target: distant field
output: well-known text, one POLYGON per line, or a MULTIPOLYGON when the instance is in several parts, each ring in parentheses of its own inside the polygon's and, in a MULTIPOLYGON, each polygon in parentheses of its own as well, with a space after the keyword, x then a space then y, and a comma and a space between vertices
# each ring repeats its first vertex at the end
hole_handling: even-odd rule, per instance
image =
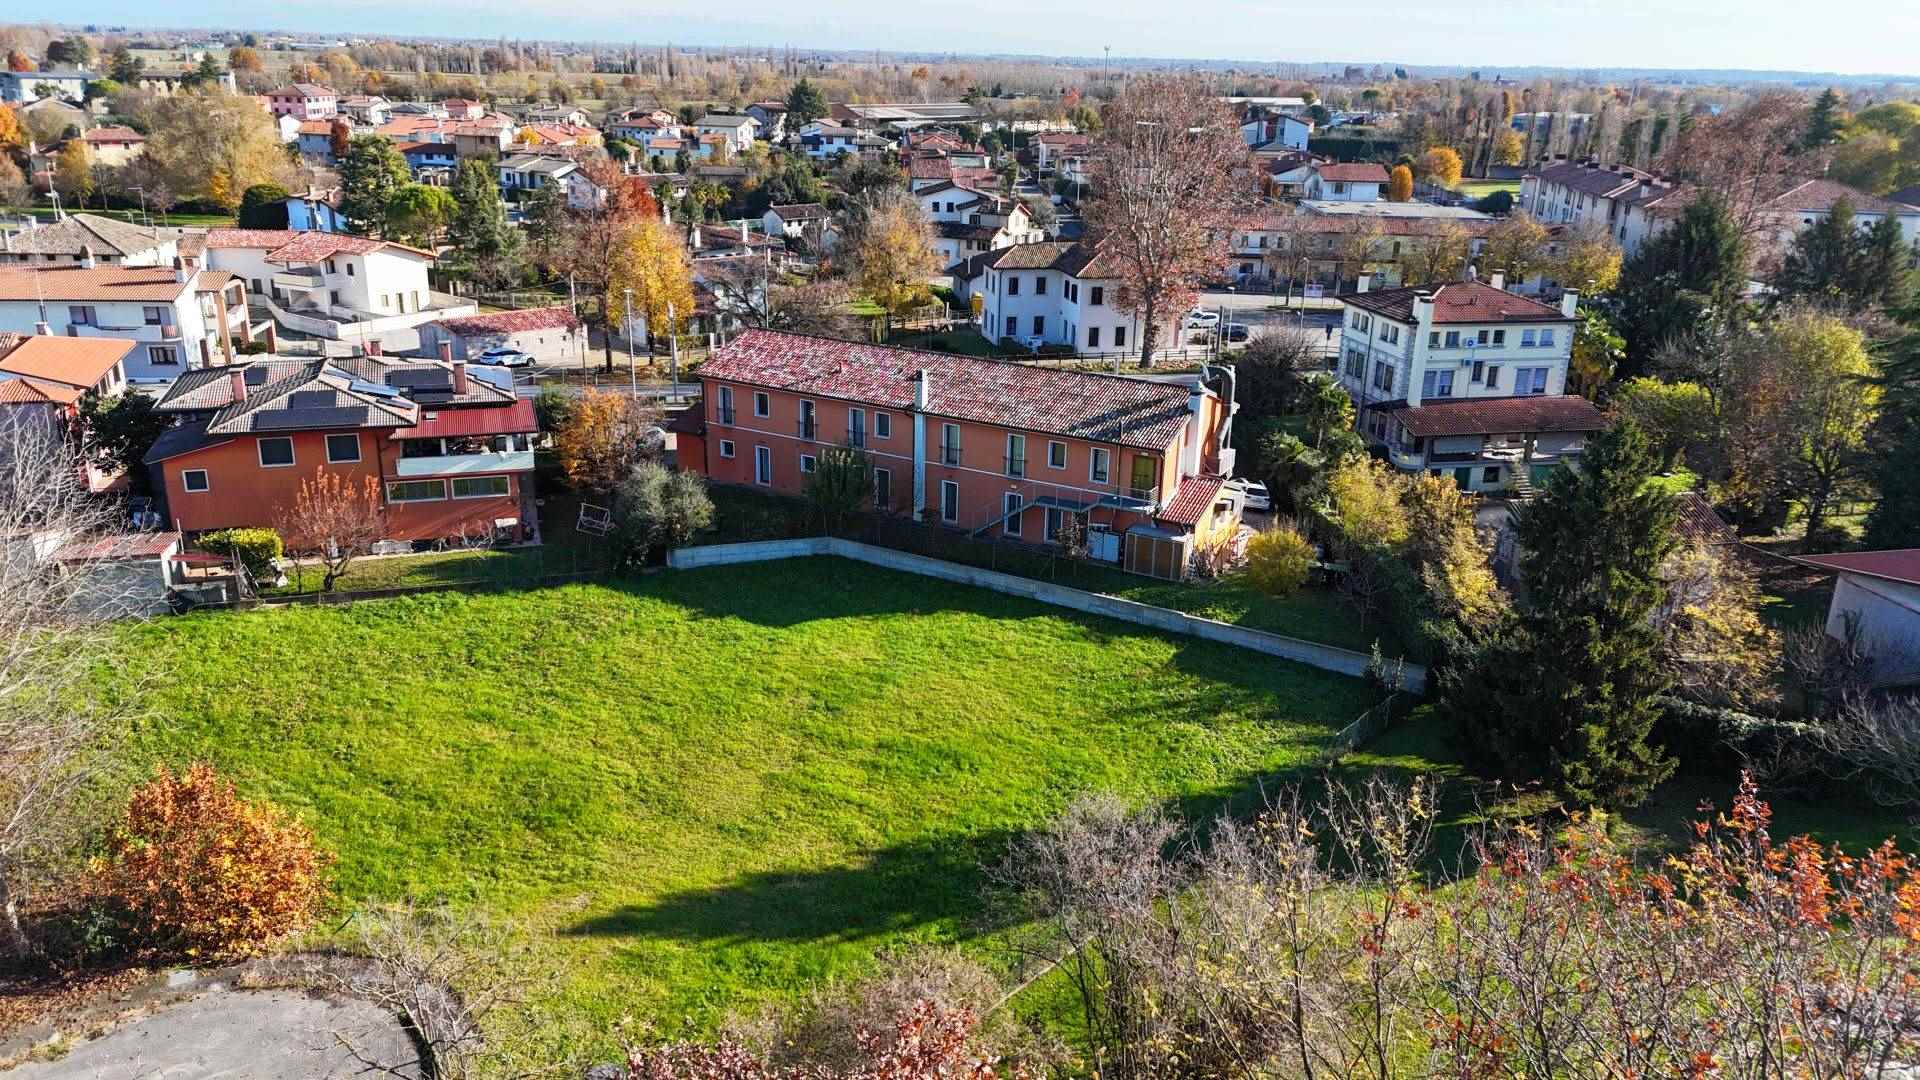
POLYGON ((954 942, 1002 959, 977 927, 983 864, 1000 858, 1010 838, 1088 789, 1178 801, 1201 814, 1313 761, 1333 733, 1374 703, 1364 683, 1213 643, 1174 638, 994 594, 824 558, 653 575, 633 583, 478 595, 436 594, 352 605, 190 615, 129 630, 124 669, 113 673, 148 709, 129 745, 133 771, 210 758, 249 794, 270 796, 309 821, 339 858, 335 884, 344 904, 397 897, 446 898, 547 929, 539 962, 560 981, 544 1005, 572 1039, 602 1046, 621 1015, 706 1027, 727 1011, 861 969, 880 948, 904 942, 954 942))
POLYGON ((1517 196, 1519 192, 1520 182, 1516 180, 1463 179, 1451 189, 1462 196, 1472 199, 1479 199, 1498 191, 1506 191, 1517 196))

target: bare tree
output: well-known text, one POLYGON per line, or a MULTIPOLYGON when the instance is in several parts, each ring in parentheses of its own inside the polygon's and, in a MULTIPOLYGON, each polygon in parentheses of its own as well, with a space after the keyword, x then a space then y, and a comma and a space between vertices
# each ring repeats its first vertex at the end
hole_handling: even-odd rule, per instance
POLYGON ((1248 153, 1229 108, 1199 79, 1152 74, 1129 82, 1106 108, 1092 167, 1093 194, 1085 210, 1093 241, 1116 260, 1134 309, 1141 317, 1141 367, 1151 367, 1163 324, 1185 312, 1201 280, 1224 265, 1228 237, 1247 193, 1234 173, 1248 164, 1248 153))
POLYGON ((1844 781, 1861 781, 1876 800, 1888 806, 1909 807, 1920 805, 1920 700, 1910 696, 1879 697, 1857 692, 1850 694, 1832 716, 1816 726, 1816 741, 1827 758, 1827 769, 1844 781))
POLYGON ((319 468, 311 480, 302 480, 293 505, 280 508, 276 515, 276 527, 284 539, 288 553, 297 561, 310 558, 323 566, 322 591, 331 591, 353 561, 371 551, 373 544, 387 535, 385 511, 376 479, 366 476, 358 486, 342 475, 319 468))
POLYGON ((85 463, 54 419, 23 406, 0 411, 0 552, 0 902, 7 948, 18 955, 32 951, 21 913, 36 889, 50 882, 64 866, 91 806, 80 794, 85 780, 103 760, 114 721, 122 714, 96 692, 95 669, 112 645, 103 624, 109 618, 138 616, 129 581, 97 571, 94 564, 61 557, 79 545, 99 542, 101 554, 111 554, 117 517, 114 505, 89 493, 85 463))

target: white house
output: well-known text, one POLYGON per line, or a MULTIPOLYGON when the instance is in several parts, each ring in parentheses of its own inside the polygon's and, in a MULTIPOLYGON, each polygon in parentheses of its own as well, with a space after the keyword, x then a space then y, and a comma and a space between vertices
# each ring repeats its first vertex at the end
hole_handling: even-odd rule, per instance
POLYGON ((433 321, 421 327, 419 333, 420 349, 430 355, 439 355, 442 343, 450 345, 454 360, 468 361, 491 348, 505 347, 542 357, 571 354, 576 349, 581 325, 570 309, 563 306, 503 311, 433 321))
POLYGON ((977 266, 983 280, 970 288, 982 297, 982 331, 991 339, 1010 338, 1020 342, 1070 347, 1080 353, 1116 352, 1139 347, 1138 319, 1130 304, 1124 302, 1119 268, 1099 248, 1082 243, 1040 242, 1002 248, 979 257, 977 266))
POLYGON ((1061 132, 1036 135, 1029 141, 1033 153, 1036 172, 1043 176, 1053 175, 1061 170, 1066 159, 1082 159, 1093 149, 1091 136, 1079 132, 1061 132))
POLYGON ((948 266, 982 252, 1022 244, 1037 243, 1045 239, 1045 232, 1034 224, 1024 206, 1016 200, 983 193, 948 182, 913 193, 935 229, 935 250, 942 266, 948 266))
POLYGON ((786 134, 785 126, 788 109, 784 102, 774 101, 753 102, 744 112, 758 122, 757 137, 771 141, 780 141, 786 134))
POLYGON ((392 117, 392 104, 379 95, 353 94, 338 99, 338 110, 359 124, 371 127, 377 127, 388 122, 392 117))
POLYGON ((1878 686, 1920 684, 1920 549, 1898 549, 1805 556, 1796 561, 1837 574, 1825 627, 1827 635, 1843 640, 1856 634, 1859 645, 1874 662, 1872 677, 1878 686))
POLYGON ((1262 148, 1274 151, 1287 150, 1306 151, 1314 124, 1298 117, 1260 109, 1249 110, 1243 118, 1240 127, 1242 138, 1249 148, 1262 148))
POLYGON ((81 70, 49 70, 28 72, 0 72, 0 103, 27 103, 51 96, 74 102, 83 101, 87 84, 100 79, 97 74, 81 70))
POLYGON ((1450 472, 1463 489, 1500 491, 1513 482, 1526 483, 1578 457, 1587 435, 1607 425, 1594 405, 1565 391, 1578 294, 1567 292, 1557 309, 1506 290, 1498 272, 1488 280, 1370 291, 1363 277, 1359 291, 1342 295, 1342 326, 1336 374, 1357 406, 1357 427, 1370 443, 1384 447, 1392 464, 1405 471, 1450 472))
POLYGON ((731 153, 741 153, 752 145, 757 122, 749 115, 709 114, 697 119, 693 126, 697 135, 719 135, 724 137, 731 153))
POLYGON ((1305 197, 1312 200, 1347 202, 1373 202, 1381 200, 1390 176, 1385 167, 1376 163, 1316 163, 1311 167, 1305 186, 1305 197))
POLYGON ((430 252, 391 242, 317 231, 216 229, 208 232, 204 251, 208 266, 241 277, 284 327, 319 336, 337 338, 359 331, 374 332, 406 328, 440 318, 471 314, 478 308, 470 302, 437 296, 429 288, 427 272, 435 259, 430 252))
POLYGON ((806 154, 816 159, 830 159, 841 154, 853 155, 858 154, 863 133, 857 128, 816 120, 802 127, 799 133, 800 144, 806 154))
POLYGON ((578 163, 568 158, 531 154, 516 154, 498 162, 499 185, 503 194, 511 199, 516 192, 531 192, 550 185, 564 184, 568 177, 579 170, 578 163))
POLYGON ((784 236, 790 241, 800 241, 815 251, 832 249, 836 237, 831 215, 824 205, 818 203, 771 205, 761 220, 763 229, 769 236, 784 236))
POLYGON ((249 323, 245 284, 231 275, 210 270, 192 271, 175 262, 172 266, 92 266, 73 264, 44 268, 0 269, 0 331, 121 339, 136 343, 124 364, 124 377, 135 382, 169 382, 187 369, 232 361, 235 341, 253 341, 255 332, 249 323))

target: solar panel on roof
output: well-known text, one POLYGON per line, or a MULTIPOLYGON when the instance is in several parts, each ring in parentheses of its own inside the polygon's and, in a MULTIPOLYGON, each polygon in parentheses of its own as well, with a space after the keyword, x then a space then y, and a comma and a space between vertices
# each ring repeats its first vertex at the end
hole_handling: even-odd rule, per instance
POLYGON ((513 383, 513 373, 507 368, 483 368, 470 371, 470 376, 490 384, 501 389, 510 389, 513 383))
POLYGON ((331 390, 301 390, 288 395, 284 409, 308 409, 333 407, 337 399, 331 390))
POLYGON ((256 413, 252 424, 255 430, 290 430, 329 427, 356 426, 366 418, 365 406, 343 406, 337 407, 279 410, 256 413))
POLYGON ((451 388, 451 373, 443 369, 435 368, 398 369, 387 374, 388 383, 398 386, 416 388, 451 388))
POLYGON ((353 379, 349 383, 350 390, 384 398, 396 398, 401 395, 398 388, 381 383, 375 383, 367 380, 353 379))
POLYGON ((244 370, 244 380, 247 385, 252 386, 263 385, 267 380, 268 372, 264 366, 250 366, 244 370))

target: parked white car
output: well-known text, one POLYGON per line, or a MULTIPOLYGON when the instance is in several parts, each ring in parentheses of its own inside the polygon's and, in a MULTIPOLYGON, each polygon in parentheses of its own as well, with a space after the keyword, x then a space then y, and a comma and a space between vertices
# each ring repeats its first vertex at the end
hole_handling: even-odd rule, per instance
POLYGON ((473 362, 477 364, 513 368, 529 366, 534 363, 534 358, 527 353, 504 346, 496 346, 485 351, 474 357, 473 362))
POLYGON ((1242 479, 1235 479, 1228 482, 1227 487, 1239 494, 1244 509, 1259 511, 1270 511, 1272 507, 1270 494, 1265 484, 1261 482, 1242 479))
POLYGON ((1219 322, 1220 317, 1217 311, 1195 310, 1188 314, 1185 325, 1189 328, 1214 328, 1219 322))

